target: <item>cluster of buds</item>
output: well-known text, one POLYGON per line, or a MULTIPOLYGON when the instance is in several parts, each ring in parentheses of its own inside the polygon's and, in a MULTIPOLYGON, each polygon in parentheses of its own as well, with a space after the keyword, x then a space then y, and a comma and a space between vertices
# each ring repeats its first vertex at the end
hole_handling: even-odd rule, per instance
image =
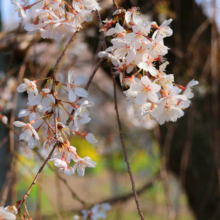
POLYGON ((39 0, 32 4, 28 4, 30 1, 26 0, 24 4, 22 4, 17 0, 11 0, 11 3, 17 7, 18 15, 23 18, 24 27, 28 32, 29 34, 40 33, 43 38, 60 39, 66 36, 71 35, 77 31, 82 28, 82 24, 92 20, 91 12, 95 10, 101 10, 96 0, 75 0, 71 1, 59 0, 39 0), (25 12, 30 9, 30 14, 25 12))
POLYGON ((97 164, 88 157, 81 158, 77 153, 76 148, 70 145, 68 135, 73 134, 80 136, 92 144, 97 143, 97 141, 92 133, 80 132, 80 125, 86 124, 90 122, 89 112, 88 112, 87 107, 93 106, 92 102, 88 101, 88 93, 85 89, 81 87, 87 81, 86 77, 82 75, 75 77, 73 70, 68 73, 68 83, 62 83, 51 77, 47 78, 46 87, 39 93, 36 83, 40 80, 31 81, 27 79, 24 79, 24 83, 20 84, 17 89, 18 92, 23 92, 27 91, 28 95, 28 109, 20 109, 18 117, 22 117, 29 116, 29 123, 25 123, 20 121, 15 121, 14 125, 18 127, 22 127, 22 132, 19 137, 19 140, 25 141, 31 150, 36 146, 40 148, 43 146, 43 149, 53 149, 58 139, 59 145, 55 150, 51 158, 54 162, 54 165, 58 167, 60 172, 63 172, 67 175, 72 175, 77 170, 79 176, 84 176, 85 167, 95 167, 97 164), (62 92, 66 93, 66 100, 57 96, 62 92), (43 132, 45 138, 44 142, 40 137, 39 132, 43 132), (66 122, 65 115, 71 120, 65 124, 64 119, 66 122), (69 166, 72 160, 76 163, 73 167, 69 166), (74 112, 73 115, 70 113, 74 112))
POLYGON ((164 45, 164 38, 171 36, 173 32, 169 25, 173 19, 165 20, 159 27, 156 22, 143 21, 139 15, 137 8, 133 8, 127 11, 121 8, 114 12, 114 21, 105 21, 105 25, 101 31, 104 31, 106 36, 114 36, 111 41, 112 45, 104 51, 99 52, 99 57, 101 58, 106 57, 114 66, 116 75, 119 75, 122 86, 128 88, 124 92, 129 102, 133 107, 134 113, 139 119, 145 117, 143 118, 153 119, 162 125, 167 121, 175 121, 184 115, 183 109, 189 107, 190 99, 194 96, 191 89, 193 86, 198 84, 198 82, 193 80, 185 87, 174 84, 174 78, 173 74, 166 75, 165 71, 166 67, 169 63, 165 60, 164 56, 168 53, 168 47, 164 45), (123 26, 119 24, 122 21, 123 26))
POLYGON ((106 211, 110 210, 111 209, 111 205, 110 207, 109 203, 105 203, 101 204, 97 204, 94 206, 89 210, 82 210, 82 216, 75 215, 73 218, 73 220, 92 220, 105 219, 106 217, 106 211))

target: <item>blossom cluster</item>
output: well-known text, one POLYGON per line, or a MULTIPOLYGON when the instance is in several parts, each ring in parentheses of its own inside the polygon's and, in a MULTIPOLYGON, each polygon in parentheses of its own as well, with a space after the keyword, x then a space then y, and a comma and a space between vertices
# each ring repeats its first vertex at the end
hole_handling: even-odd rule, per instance
POLYGON ((164 57, 168 52, 168 47, 164 45, 164 38, 171 36, 173 32, 169 26, 172 20, 173 19, 165 20, 159 27, 156 22, 143 21, 139 15, 138 9, 134 7, 127 11, 122 8, 119 9, 114 12, 114 19, 104 21, 105 24, 101 30, 107 36, 113 36, 111 43, 113 44, 104 51, 99 52, 99 57, 101 58, 106 57, 114 66, 115 74, 120 76, 120 79, 122 86, 128 88, 124 92, 129 102, 133 107, 134 113, 139 119, 144 118, 152 119, 156 121, 161 125, 169 121, 175 121, 184 115, 183 109, 189 107, 190 99, 194 96, 191 88, 199 83, 193 80, 188 83, 185 87, 174 83, 174 75, 165 73, 166 66, 169 64, 164 57), (120 23, 122 20, 123 26, 120 23))
POLYGON ((88 220, 88 219, 92 220, 105 219, 106 217, 106 211, 110 210, 111 209, 111 205, 110 207, 109 203, 103 203, 101 204, 97 204, 90 209, 92 210, 82 210, 82 214, 83 216, 81 217, 77 215, 76 214, 73 218, 73 220, 88 220))
POLYGON ((75 0, 71 1, 57 0, 39 0, 32 4, 29 4, 29 0, 25 0, 24 5, 17 0, 11 0, 11 3, 15 5, 18 12, 18 16, 23 18, 23 22, 25 30, 28 31, 29 34, 40 33, 42 38, 60 39, 66 36, 71 35, 77 31, 82 28, 82 24, 92 20, 91 12, 95 10, 100 10, 99 5, 96 0, 75 0), (26 13, 28 9, 31 12, 26 13))
POLYGON ((89 123, 91 119, 87 108, 93 106, 92 102, 88 101, 88 92, 81 86, 87 82, 86 76, 82 75, 75 77, 73 71, 68 72, 68 83, 62 83, 51 77, 47 78, 46 86, 39 92, 36 83, 40 80, 31 81, 25 78, 23 83, 18 86, 17 91, 21 93, 27 91, 28 95, 28 109, 20 109, 18 116, 19 118, 28 116, 29 120, 29 123, 25 123, 20 121, 15 121, 13 124, 18 127, 22 127, 22 132, 19 137, 19 139, 27 143, 30 149, 32 149, 36 146, 45 149, 53 149, 58 139, 59 143, 59 146, 57 146, 52 156, 51 160, 53 160, 56 167, 58 167, 60 172, 63 172, 67 175, 72 175, 77 170, 79 176, 84 176, 85 167, 95 167, 96 163, 89 157, 81 158, 77 153, 76 148, 70 145, 70 142, 68 137, 71 133, 80 136, 92 144, 97 143, 97 141, 92 133, 81 133, 79 130, 81 125, 89 123), (66 100, 59 98, 59 93, 65 92, 68 99, 66 100), (67 125, 64 124, 65 115, 71 120, 67 125), (40 138, 39 132, 44 134, 42 138, 40 138), (75 162, 74 166, 70 165, 71 161, 75 162), (74 112, 73 115, 70 113, 74 112))

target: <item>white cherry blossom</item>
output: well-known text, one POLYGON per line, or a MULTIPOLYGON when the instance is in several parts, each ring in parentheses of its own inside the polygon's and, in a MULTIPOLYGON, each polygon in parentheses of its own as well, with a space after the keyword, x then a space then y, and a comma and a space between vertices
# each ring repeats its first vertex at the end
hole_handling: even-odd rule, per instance
POLYGON ((86 166, 87 167, 94 167, 92 168, 96 167, 96 163, 89 157, 80 158, 80 157, 74 161, 77 163, 73 166, 73 171, 74 173, 77 169, 78 176, 82 177, 83 176, 84 176, 86 166))
POLYGON ((75 102, 77 98, 77 96, 86 98, 88 97, 88 93, 84 88, 78 87, 81 85, 86 82, 86 80, 85 76, 77 76, 75 79, 74 74, 73 70, 72 72, 71 70, 68 74, 68 83, 67 88, 69 92, 69 99, 71 102, 75 102))
POLYGON ((26 11, 25 13, 26 8, 22 5, 24 4, 22 4, 17 0, 10 0, 12 4, 16 6, 17 7, 16 11, 18 11, 18 16, 24 18, 22 19, 26 19, 27 15, 26 17, 26 11))
POLYGON ((156 94, 161 88, 160 86, 152 82, 151 81, 147 76, 143 76, 141 79, 141 83, 140 84, 136 84, 133 86, 133 90, 138 92, 136 99, 136 103, 140 105, 144 104, 147 100, 149 100, 155 103, 157 103, 159 100, 158 95, 156 94))
POLYGON ((101 204, 97 204, 93 207, 91 208, 92 216, 92 220, 103 219, 105 219, 107 217, 106 212, 107 210, 108 212, 111 208, 110 204, 108 203, 103 203, 101 204))
POLYGON ((6 220, 15 220, 16 218, 16 216, 12 213, 8 211, 8 210, 3 207, 0 207, 0 215, 1 219, 6 220))
POLYGON ((50 89, 42 89, 42 91, 39 95, 35 96, 31 99, 29 101, 29 105, 33 106, 36 105, 42 105, 42 106, 44 109, 48 107, 51 103, 55 104, 55 99, 52 94, 51 95, 50 89))
POLYGON ((27 91, 29 99, 33 98, 34 95, 38 95, 38 92, 37 87, 34 81, 31 81, 25 78, 24 81, 25 82, 21 84, 17 87, 17 91, 20 93, 27 91))
POLYGON ((166 122, 171 121, 175 122, 178 118, 182 117, 184 114, 183 110, 178 106, 178 101, 184 100, 183 101, 187 100, 187 98, 183 95, 170 95, 166 97, 165 97, 160 100, 160 102, 157 107, 153 109, 152 115, 156 118, 160 125, 164 124, 166 122))
POLYGON ((12 123, 14 124, 14 125, 18 127, 22 127, 23 129, 22 128, 23 133, 20 134, 19 139, 19 140, 23 140, 28 143, 29 148, 32 149, 33 149, 36 144, 39 148, 40 147, 40 143, 38 142, 39 138, 38 134, 32 126, 31 124, 18 121, 16 121, 12 123))
POLYGON ((194 79, 190 81, 187 85, 183 93, 183 95, 184 95, 189 99, 190 99, 194 97, 194 95, 191 88, 198 84, 199 84, 199 82, 194 80, 194 79))

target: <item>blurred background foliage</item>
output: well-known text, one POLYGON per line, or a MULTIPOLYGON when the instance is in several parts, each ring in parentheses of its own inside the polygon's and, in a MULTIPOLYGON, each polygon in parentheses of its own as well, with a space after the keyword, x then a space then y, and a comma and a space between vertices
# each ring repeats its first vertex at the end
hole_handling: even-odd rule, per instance
MULTIPOLYGON (((219 45, 220 1, 204 0, 121 0, 117 3, 126 9, 137 5, 145 18, 161 23, 168 18, 174 19, 171 26, 174 32, 173 36, 165 39, 165 44, 171 49, 166 57, 170 64, 167 69, 167 73, 173 73, 177 83, 184 85, 193 78, 199 81, 191 106, 186 112, 185 116, 175 123, 170 123, 150 129, 151 125, 137 122, 133 116, 129 114, 125 98, 119 86, 119 108, 123 122, 123 132, 132 169, 135 179, 144 216, 149 220, 175 219, 182 220, 216 220, 220 219, 220 185, 218 179, 219 167, 219 73, 219 45)), ((96 169, 86 169, 86 176, 81 178, 76 175, 69 177, 61 175, 75 192, 84 200, 93 204, 106 200, 112 204, 112 210, 108 212, 107 220, 134 220, 139 219, 131 192, 131 186, 119 139, 113 102, 113 89, 109 71, 105 62, 96 75, 89 91, 91 100, 96 104, 90 111, 92 122, 83 129, 94 132, 100 142, 94 146, 79 138, 71 138, 71 144, 77 148, 79 155, 84 156, 89 156, 98 163, 96 169), (129 197, 124 199, 124 194, 129 197)), ((9 96, 6 109, 1 109, 9 118, 11 123, 15 120, 19 109, 24 108, 27 97, 23 94, 16 97, 16 87, 24 77, 31 79, 42 78, 50 75, 56 60, 66 44, 67 38, 60 42, 42 39, 38 35, 29 36, 18 23, 14 9, 9 6, 10 0, 1 1, 1 13, 2 17, 0 39, 0 91, 10 87, 9 96)), ((15 142, 5 139, 10 133, 4 125, 0 123, 0 191, 0 205, 12 204, 23 196, 42 162, 36 154, 30 151, 15 138, 15 142), (11 163, 12 152, 14 156, 11 163)), ((77 200, 73 198, 63 182, 58 178, 54 171, 46 167, 28 199, 27 204, 33 219, 72 219, 74 214, 80 213, 82 206, 77 200)), ((68 70, 72 69, 78 74, 84 73, 89 76, 97 60, 97 52, 102 49, 97 21, 94 14, 94 21, 86 25, 73 44, 62 63, 59 77, 65 81, 67 77, 68 70)), ((111 18, 113 9, 111 0, 100 0, 102 18, 111 18)), ((41 155, 47 155, 44 151, 40 150, 41 155)), ((111 39, 106 39, 109 44, 111 39)))

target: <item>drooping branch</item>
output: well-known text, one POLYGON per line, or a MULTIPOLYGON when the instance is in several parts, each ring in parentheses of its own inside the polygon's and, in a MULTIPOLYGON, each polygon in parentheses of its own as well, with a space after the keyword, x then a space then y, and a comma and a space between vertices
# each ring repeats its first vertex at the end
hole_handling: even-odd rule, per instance
MULTIPOLYGON (((118 126, 120 139, 124 154, 125 161, 127 165, 127 170, 129 174, 131 183, 132 185, 133 194, 135 198, 136 205, 138 210, 138 213, 141 219, 142 220, 144 220, 144 218, 139 202, 135 185, 134 177, 133 176, 128 158, 127 152, 124 141, 122 133, 122 127, 119 113, 118 109, 117 98, 117 91, 116 86, 117 84, 111 63, 109 63, 109 66, 111 73, 113 81, 114 95, 115 111, 116 113, 118 126)), ((101 34, 101 38, 103 47, 103 51, 107 49, 107 45, 105 39, 104 33, 102 31, 101 34)), ((98 11, 96 11, 99 23, 100 29, 102 29, 102 22, 100 14, 98 11)))

